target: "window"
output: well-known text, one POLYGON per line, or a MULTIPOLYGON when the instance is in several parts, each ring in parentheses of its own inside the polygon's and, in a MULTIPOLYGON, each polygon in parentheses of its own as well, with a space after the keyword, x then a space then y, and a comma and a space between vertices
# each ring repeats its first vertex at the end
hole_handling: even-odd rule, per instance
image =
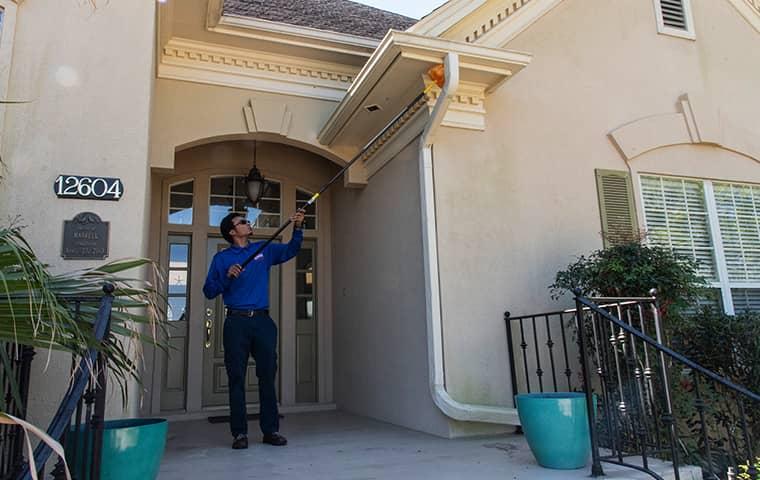
POLYGON ((654 0, 658 32, 662 34, 675 36, 695 40, 694 25, 691 7, 691 0, 654 0))
POLYGON ((752 185, 665 177, 641 176, 641 187, 647 231, 651 242, 668 247, 677 252, 689 256, 699 262, 701 273, 712 286, 720 291, 720 302, 728 314, 747 310, 760 310, 760 186, 752 185))
MULTIPOLYGON (((305 217, 305 229, 317 230, 317 223, 316 204, 314 203, 307 207, 306 206, 305 217)), ((296 208, 298 209, 302 208, 306 205, 313 195, 314 194, 298 189, 296 191, 296 208)))
POLYGON ((318 401, 317 388, 317 338, 316 283, 315 268, 316 246, 313 242, 305 242, 296 258, 296 403, 312 403, 318 401))
POLYGON ((167 314, 168 320, 174 322, 187 320, 188 296, 188 283, 190 271, 190 237, 173 236, 169 238, 168 254, 169 258, 169 265, 167 283, 167 293, 168 303, 167 314))
POLYGON ((191 225, 193 221, 193 193, 194 183, 192 180, 170 186, 169 205, 169 216, 168 221, 170 224, 191 225))
POLYGON ((260 214, 256 219, 257 209, 251 206, 246 194, 245 176, 221 176, 211 178, 209 209, 209 225, 218 226, 223 218, 230 212, 235 212, 245 216, 254 223, 254 228, 278 228, 280 224, 281 191, 280 184, 270 180, 269 186, 259 204, 260 214))

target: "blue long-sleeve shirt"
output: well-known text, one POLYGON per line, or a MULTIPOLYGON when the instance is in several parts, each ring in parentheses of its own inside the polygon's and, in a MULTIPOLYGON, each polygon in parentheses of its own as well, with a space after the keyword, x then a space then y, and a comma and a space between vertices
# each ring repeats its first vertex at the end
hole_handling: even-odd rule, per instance
POLYGON ((285 262, 294 257, 300 249, 304 233, 299 229, 295 229, 289 244, 270 244, 252 261, 245 268, 237 279, 227 277, 228 269, 235 264, 242 264, 263 242, 253 242, 244 247, 232 245, 228 248, 217 253, 213 259, 203 289, 204 295, 210 300, 222 293, 224 303, 228 308, 244 310, 266 309, 269 305, 269 271, 272 266, 285 262))

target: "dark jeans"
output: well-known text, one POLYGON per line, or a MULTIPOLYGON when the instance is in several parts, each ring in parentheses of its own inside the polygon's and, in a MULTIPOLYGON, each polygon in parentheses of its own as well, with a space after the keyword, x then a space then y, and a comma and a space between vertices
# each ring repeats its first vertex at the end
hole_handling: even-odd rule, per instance
POLYGON ((262 433, 269 434, 279 431, 279 418, 275 386, 275 379, 277 368, 277 327, 267 313, 261 312, 252 317, 240 316, 227 316, 224 325, 223 340, 225 352, 225 364, 229 381, 230 425, 232 436, 248 433, 245 391, 247 365, 250 354, 254 357, 258 379, 260 408, 260 426, 262 433))

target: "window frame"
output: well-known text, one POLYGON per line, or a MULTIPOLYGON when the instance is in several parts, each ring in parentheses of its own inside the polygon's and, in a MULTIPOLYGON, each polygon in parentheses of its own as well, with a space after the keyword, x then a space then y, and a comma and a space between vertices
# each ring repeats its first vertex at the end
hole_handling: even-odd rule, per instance
MULTIPOLYGON (((312 216, 307 215, 305 221, 306 219, 306 226, 305 231, 313 232, 317 232, 319 228, 320 215, 319 214, 319 202, 316 202, 311 205, 314 207, 313 225, 309 225, 309 220, 312 216)), ((298 209, 300 200, 299 201, 298 196, 299 192, 305 195, 310 198, 314 195, 314 192, 310 189, 297 185, 295 187, 295 208, 298 209)))
POLYGON ((755 186, 756 184, 745 182, 739 182, 727 180, 718 180, 690 177, 683 177, 653 173, 639 172, 637 176, 638 186, 638 197, 641 207, 644 228, 648 229, 647 214, 643 190, 643 177, 667 178, 702 182, 704 197, 703 199, 708 216, 708 222, 717 277, 717 281, 708 281, 708 286, 719 290, 724 311, 728 316, 736 313, 731 289, 760 289, 760 281, 733 282, 729 279, 728 268, 725 255, 721 230, 714 190, 714 183, 738 184, 755 186))
POLYGON ((659 34, 677 37, 690 40, 696 40, 693 12, 691 0, 680 0, 683 2, 684 14, 684 19, 688 28, 684 30, 665 25, 662 13, 662 5, 661 0, 653 0, 656 18, 657 30, 659 34))
POLYGON ((167 239, 166 246, 166 307, 167 321, 174 325, 177 322, 189 322, 191 305, 192 279, 192 235, 182 234, 170 234, 167 239), (176 267, 172 268, 171 261, 171 249, 172 245, 187 245, 187 259, 185 267, 176 267), (184 271, 186 276, 185 291, 182 295, 170 292, 171 275, 172 271, 184 271), (184 315, 178 319, 173 320, 169 317, 171 298, 177 298, 180 297, 185 297, 185 308, 184 315))
POLYGON ((168 225, 174 227, 180 226, 191 227, 195 224, 196 208, 196 197, 197 193, 196 188, 196 178, 194 177, 187 178, 175 181, 169 183, 167 187, 166 213, 164 217, 164 222, 168 225), (191 199, 191 208, 190 223, 174 223, 169 220, 172 213, 172 194, 178 194, 182 196, 189 196, 191 199), (172 192, 172 188, 187 183, 193 183, 193 189, 192 193, 178 192, 172 192))
MULTIPOLYGON (((244 199, 248 197, 244 195, 242 196, 235 195, 234 185, 237 177, 245 178, 245 175, 235 174, 220 173, 218 174, 210 174, 208 177, 208 194, 207 198, 208 218, 209 227, 214 227, 218 225, 211 223, 211 197, 223 197, 232 199, 232 208, 234 209, 236 199, 244 199), (221 195, 212 193, 212 186, 213 180, 220 178, 232 178, 233 186, 233 195, 221 195)), ((279 198, 264 196, 259 200, 277 200, 279 203, 279 210, 276 214, 279 218, 277 226, 261 226, 259 223, 262 215, 270 215, 274 217, 275 213, 262 211, 260 216, 252 224, 252 229, 257 230, 266 231, 271 230, 273 231, 277 229, 283 224, 284 206, 283 180, 278 178, 268 177, 265 179, 271 183, 276 183, 280 189, 279 198)))

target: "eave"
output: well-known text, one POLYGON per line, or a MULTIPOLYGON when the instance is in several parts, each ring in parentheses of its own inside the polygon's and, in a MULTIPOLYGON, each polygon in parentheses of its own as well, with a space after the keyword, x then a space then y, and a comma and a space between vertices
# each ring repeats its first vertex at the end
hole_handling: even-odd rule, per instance
POLYGON ((483 97, 498 88, 503 82, 526 66, 532 60, 530 54, 494 48, 391 30, 353 82, 346 95, 323 127, 318 137, 320 143, 331 146, 335 144, 350 149, 358 148, 389 121, 424 88, 424 75, 431 66, 441 63, 448 52, 455 53, 459 56, 461 81, 467 88, 481 90, 483 97), (375 104, 381 109, 370 113, 363 107, 375 104))

